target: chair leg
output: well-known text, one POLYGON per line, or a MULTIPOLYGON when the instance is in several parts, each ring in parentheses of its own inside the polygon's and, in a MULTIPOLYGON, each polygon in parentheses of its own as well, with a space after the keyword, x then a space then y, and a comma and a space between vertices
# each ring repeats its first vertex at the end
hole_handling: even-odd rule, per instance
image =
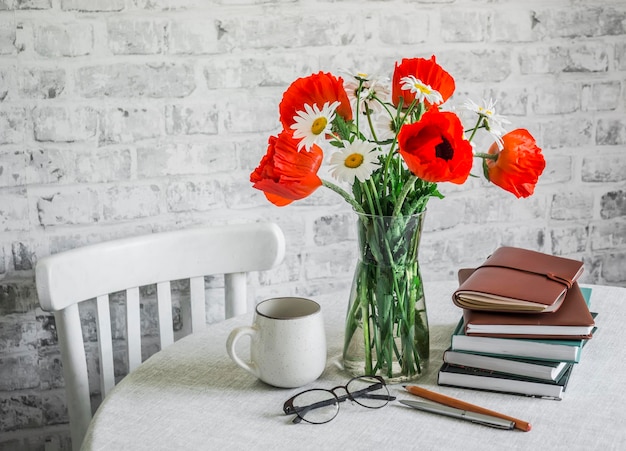
POLYGON ((63 365, 63 371, 67 396, 67 403, 73 450, 79 450, 92 417, 87 368, 78 305, 72 305, 61 311, 55 312, 55 319, 63 365))

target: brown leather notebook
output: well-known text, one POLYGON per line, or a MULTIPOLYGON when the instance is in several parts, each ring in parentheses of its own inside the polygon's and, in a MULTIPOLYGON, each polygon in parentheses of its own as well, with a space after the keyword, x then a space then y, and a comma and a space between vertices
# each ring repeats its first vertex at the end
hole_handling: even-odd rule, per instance
POLYGON ((514 247, 500 247, 462 283, 453 295, 453 302, 461 308, 492 311, 529 313, 550 312, 557 311, 565 298, 567 291, 579 277, 583 270, 583 262, 567 258, 514 247))
MULTIPOLYGON (((592 337, 595 323, 577 282, 569 289, 561 306, 556 312, 550 313, 521 314, 515 313, 489 312, 463 309, 465 335, 482 336, 505 338, 562 339, 588 339, 592 337)), ((471 275, 473 269, 461 269, 459 273, 459 281, 464 280, 471 275)))

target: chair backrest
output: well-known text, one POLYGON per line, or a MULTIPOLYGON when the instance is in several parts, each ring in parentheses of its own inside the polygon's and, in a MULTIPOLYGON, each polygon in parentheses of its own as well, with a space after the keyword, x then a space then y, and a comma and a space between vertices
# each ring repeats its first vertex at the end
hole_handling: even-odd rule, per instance
POLYGON ((95 299, 100 369, 100 380, 102 399, 115 385, 113 366, 113 348, 109 302, 109 294, 126 291, 126 324, 128 367, 130 372, 142 362, 141 347, 139 287, 156 284, 157 310, 161 349, 174 342, 170 281, 189 279, 190 303, 181 303, 181 315, 184 327, 183 335, 205 327, 205 276, 224 274, 225 318, 244 313, 247 309, 246 272, 269 270, 282 261, 285 249, 284 235, 277 225, 270 223, 249 224, 212 227, 204 227, 125 238, 82 247, 48 256, 39 260, 36 267, 36 284, 40 304, 43 310, 54 312, 63 367, 73 448, 79 449, 92 416, 86 359, 78 305, 82 301, 95 299))

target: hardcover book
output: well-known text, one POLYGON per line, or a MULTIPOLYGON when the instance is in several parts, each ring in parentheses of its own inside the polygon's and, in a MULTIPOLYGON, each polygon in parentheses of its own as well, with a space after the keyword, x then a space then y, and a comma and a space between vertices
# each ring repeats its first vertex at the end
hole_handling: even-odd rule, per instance
POLYGON ((466 335, 519 338, 533 338, 588 339, 592 337, 595 321, 589 310, 587 302, 578 284, 574 283, 572 287, 567 290, 567 294, 561 306, 556 312, 547 313, 522 314, 480 311, 464 309, 463 313, 466 335))
POLYGON ((443 353, 443 361, 454 366, 478 368, 495 372, 515 375, 544 380, 558 380, 569 367, 572 363, 564 362, 514 358, 510 357, 498 357, 459 351, 448 349, 443 353))
POLYGON ((464 333, 464 323, 461 317, 451 337, 451 350, 464 351, 502 357, 504 356, 542 360, 561 361, 576 363, 580 360, 582 348, 588 340, 584 339, 573 340, 555 339, 532 339, 502 338, 475 336, 469 336, 464 333))
POLYGON ((512 247, 500 247, 462 283, 453 295, 453 301, 458 307, 475 310, 528 313, 551 312, 557 311, 565 298, 567 292, 583 271, 583 262, 530 250, 512 247))
POLYGON ((557 381, 549 381, 496 373, 490 371, 473 368, 465 368, 457 367, 444 363, 438 372, 438 384, 443 385, 490 391, 553 399, 558 400, 562 399, 572 371, 572 364, 557 381))

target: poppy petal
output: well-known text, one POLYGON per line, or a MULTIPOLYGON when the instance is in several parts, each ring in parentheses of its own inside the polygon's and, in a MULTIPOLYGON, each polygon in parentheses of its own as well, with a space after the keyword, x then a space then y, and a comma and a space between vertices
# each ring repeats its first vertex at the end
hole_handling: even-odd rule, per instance
POLYGON ((488 178, 492 183, 513 194, 518 198, 523 197, 528 197, 534 193, 534 189, 545 167, 545 160, 540 149, 536 144, 534 137, 526 129, 516 129, 502 136, 503 150, 499 149, 496 143, 492 145, 487 153, 497 155, 497 160, 487 159, 486 161, 488 178))
POLYGON ((473 161, 472 145, 464 138, 462 123, 456 114, 448 112, 440 112, 436 108, 426 112, 419 122, 404 125, 398 135, 399 152, 413 174, 428 182, 442 182, 447 181, 457 184, 463 184, 471 171, 473 161))
MULTIPOLYGON (((430 59, 419 58, 403 59, 400 64, 396 63, 392 81, 392 103, 398 108, 401 97, 405 108, 415 100, 415 94, 401 88, 403 84, 401 81, 404 77, 412 76, 418 79, 440 93, 444 103, 454 93, 455 87, 455 82, 453 77, 440 66, 436 62, 436 57, 432 55, 430 59)), ((432 104, 426 102, 429 108, 432 104)))
POLYGON ((285 206, 292 202, 307 197, 323 184, 317 174, 323 159, 323 151, 319 146, 313 145, 309 151, 299 152, 297 148, 298 141, 294 139, 291 131, 282 131, 277 137, 273 136, 269 138, 267 152, 262 159, 258 167, 251 173, 250 178, 254 188, 263 191, 268 200, 278 206, 285 206))
POLYGON ((298 111, 305 111, 304 105, 316 105, 320 108, 327 103, 331 104, 339 100, 340 104, 336 111, 346 122, 352 120, 352 111, 349 99, 344 87, 342 78, 338 78, 329 73, 324 73, 320 71, 319 73, 295 80, 284 93, 282 100, 279 106, 280 120, 284 128, 288 130, 295 122, 294 118, 298 111))

